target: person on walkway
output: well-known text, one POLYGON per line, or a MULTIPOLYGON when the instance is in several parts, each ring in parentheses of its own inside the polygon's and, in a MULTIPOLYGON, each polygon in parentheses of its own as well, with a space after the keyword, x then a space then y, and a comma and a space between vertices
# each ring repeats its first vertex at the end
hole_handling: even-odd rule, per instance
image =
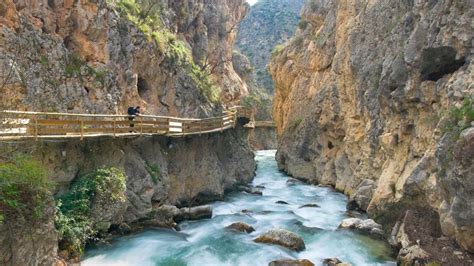
MULTIPOLYGON (((131 128, 133 128, 134 127, 134 123, 132 122, 135 118, 136 117, 140 115, 140 106, 136 106, 138 107, 129 107, 127 111, 128 115, 129 115, 130 127, 131 128)), ((129 131, 132 132, 132 130, 129 131)))

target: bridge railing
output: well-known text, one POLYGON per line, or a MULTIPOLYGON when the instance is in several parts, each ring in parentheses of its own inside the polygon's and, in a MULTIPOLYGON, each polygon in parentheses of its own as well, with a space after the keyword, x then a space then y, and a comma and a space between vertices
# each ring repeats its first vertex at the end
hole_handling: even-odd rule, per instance
POLYGON ((30 138, 38 139, 41 138, 82 138, 104 136, 113 136, 156 135, 179 136, 198 134, 203 134, 222 131, 235 127, 237 118, 247 113, 241 107, 228 110, 221 116, 202 119, 170 117, 166 116, 161 116, 143 115, 134 117, 123 115, 81 114, 37 112, 9 111, 0 111, 0 140, 14 140, 30 138))

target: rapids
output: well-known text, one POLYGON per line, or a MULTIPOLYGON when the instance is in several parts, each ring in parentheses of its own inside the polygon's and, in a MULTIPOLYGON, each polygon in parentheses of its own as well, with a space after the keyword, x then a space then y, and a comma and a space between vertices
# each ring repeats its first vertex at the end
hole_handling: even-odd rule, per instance
POLYGON ((256 177, 253 182, 253 186, 264 185, 263 196, 252 195, 242 192, 229 194, 224 201, 213 203, 213 218, 207 220, 184 222, 180 224, 181 232, 164 229, 153 229, 134 235, 117 238, 109 246, 101 245, 87 250, 82 262, 83 265, 200 265, 265 265, 274 260, 282 258, 291 258, 308 259, 317 265, 322 265, 322 259, 335 257, 353 265, 396 265, 391 255, 391 250, 387 243, 375 240, 347 231, 336 230, 341 221, 348 216, 345 208, 347 201, 346 196, 331 189, 299 183, 286 182, 289 177, 279 171, 274 159, 275 151, 260 151, 255 153, 258 166, 256 177), (288 250, 280 246, 254 243, 252 239, 270 228, 283 228, 298 234, 304 239, 307 249, 299 253, 288 250), (257 230, 250 234, 238 233, 224 229, 228 225, 240 221, 251 225, 257 230), (318 204, 319 208, 299 208, 306 204, 318 204), (276 204, 277 201, 287 201, 288 205, 276 204))

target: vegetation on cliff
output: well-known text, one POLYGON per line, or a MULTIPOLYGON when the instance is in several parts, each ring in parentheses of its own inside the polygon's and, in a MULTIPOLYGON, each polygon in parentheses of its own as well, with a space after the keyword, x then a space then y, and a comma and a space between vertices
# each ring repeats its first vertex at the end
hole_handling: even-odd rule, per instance
POLYGON ((123 171, 115 168, 108 168, 106 169, 99 169, 92 173, 83 176, 75 180, 68 191, 64 194, 57 198, 57 211, 55 224, 59 233, 60 245, 60 249, 66 250, 73 254, 78 255, 83 252, 84 244, 88 241, 94 239, 98 234, 106 232, 110 226, 94 215, 94 209, 98 208, 106 212, 109 209, 113 208, 118 203, 126 202, 125 190, 126 188, 125 181, 126 177, 123 171))
POLYGON ((0 225, 4 222, 8 222, 16 224, 33 223, 43 218, 45 211, 51 201, 51 191, 53 184, 48 178, 47 173, 42 165, 28 156, 19 155, 0 164, 0 225))
POLYGON ((182 67, 188 74, 203 96, 212 103, 217 103, 220 99, 220 87, 212 80, 210 71, 200 66, 206 63, 197 64, 194 60, 190 48, 172 32, 163 22, 163 5, 156 1, 117 0, 109 0, 109 4, 114 8, 125 18, 134 24, 150 41, 154 41, 160 52, 164 54, 167 62, 169 62, 171 67, 182 67))
POLYGON ((455 106, 450 109, 448 116, 448 121, 445 127, 445 131, 455 131, 459 133, 463 130, 471 126, 471 125, 474 120, 474 96, 469 98, 469 96, 464 99, 463 104, 458 107, 455 106))

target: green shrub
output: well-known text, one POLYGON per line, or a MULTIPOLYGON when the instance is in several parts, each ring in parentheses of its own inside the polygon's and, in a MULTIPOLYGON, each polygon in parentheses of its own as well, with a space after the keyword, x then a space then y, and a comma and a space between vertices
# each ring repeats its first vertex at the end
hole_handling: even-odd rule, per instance
POLYGON ((474 120, 474 100, 470 97, 466 97, 463 102, 463 104, 459 107, 452 107, 449 111, 447 115, 447 122, 443 125, 442 129, 444 133, 451 132, 455 131, 455 132, 459 133, 463 130, 469 127, 474 120))
POLYGON ((155 164, 150 164, 150 163, 146 161, 145 163, 145 167, 147 171, 150 175, 152 179, 152 181, 156 184, 160 178, 159 179, 160 173, 160 169, 159 165, 155 164))
POLYGON ((204 71, 198 66, 192 62, 191 66, 191 77, 198 88, 200 92, 206 99, 212 103, 216 103, 220 101, 221 88, 214 83, 209 74, 204 71))
POLYGON ((111 206, 119 202, 124 202, 126 198, 125 194, 126 184, 126 178, 123 171, 115 168, 110 168, 106 169, 100 169, 79 178, 72 183, 69 191, 57 198, 57 210, 55 224, 59 234, 60 242, 60 248, 70 251, 74 254, 79 255, 83 252, 83 248, 86 242, 94 238, 103 229, 100 223, 92 215, 92 205, 102 207, 111 206))
POLYGON ((69 54, 66 58, 66 63, 64 67, 64 71, 67 77, 71 77, 80 76, 81 74, 81 69, 85 64, 85 63, 78 55, 74 54, 69 54))
POLYGON ((43 166, 40 163, 28 156, 20 155, 6 163, 0 164, 0 222, 13 221, 16 223, 23 222, 27 222, 31 223, 44 218, 45 209, 51 201, 51 190, 54 184, 48 180, 47 173, 43 166))
POLYGON ((271 56, 272 54, 272 58, 273 57, 279 54, 285 47, 284 45, 280 44, 278 45, 276 45, 273 50, 271 56))
POLYGON ((48 58, 44 55, 43 54, 40 58, 40 64, 44 66, 48 64, 48 58))
POLYGON ((474 108, 473 99, 468 97, 466 97, 463 102, 462 106, 458 108, 454 106, 451 110, 450 114, 451 116, 454 120, 455 125, 457 125, 462 130, 463 130, 469 127, 474 120, 474 108))
POLYGON ((136 0, 120 0, 116 2, 117 6, 121 11, 134 16, 138 16, 140 12, 140 6, 134 1, 136 0))
POLYGON ((64 68, 64 72, 66 77, 74 77, 82 79, 85 77, 92 77, 94 78, 103 85, 107 71, 108 70, 97 70, 87 64, 87 62, 78 55, 73 53, 65 55, 67 56, 64 59, 65 63, 64 68))

